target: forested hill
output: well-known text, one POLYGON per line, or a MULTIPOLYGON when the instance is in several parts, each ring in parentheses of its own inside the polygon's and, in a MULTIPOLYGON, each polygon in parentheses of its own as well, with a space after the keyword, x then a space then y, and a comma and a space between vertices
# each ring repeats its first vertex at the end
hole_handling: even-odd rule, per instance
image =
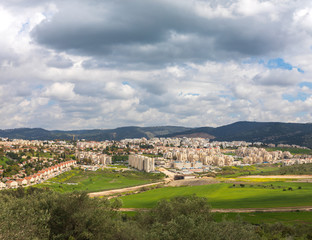
POLYGON ((139 138, 143 137, 147 138, 151 138, 156 136, 161 137, 202 137, 220 141, 230 141, 239 140, 252 142, 279 143, 300 145, 312 148, 312 124, 310 123, 303 124, 297 123, 261 122, 245 122, 239 122, 215 128, 210 127, 190 128, 171 126, 147 127, 124 127, 113 129, 76 130, 72 131, 60 131, 56 130, 50 131, 39 128, 20 128, 16 129, 0 130, 0 137, 7 137, 11 139, 17 138, 21 139, 38 140, 53 140, 57 139, 66 140, 71 140, 75 135, 75 139, 82 139, 98 141, 107 140, 119 140, 127 138, 139 138))
POLYGON ((218 141, 232 141, 237 140, 253 142, 275 143, 276 144, 282 143, 285 144, 294 144, 298 145, 305 146, 312 148, 312 123, 301 124, 303 123, 291 123, 269 122, 251 122, 243 121, 215 128, 208 127, 194 128, 190 130, 184 132, 168 134, 163 137, 187 137, 191 136, 193 137, 206 135, 209 138, 218 141))
POLYGON ((163 135, 185 131, 190 130, 190 128, 181 127, 173 126, 160 126, 158 127, 124 127, 113 129, 106 129, 82 130, 64 131, 54 130, 50 131, 40 128, 20 128, 14 129, 0 130, 0 137, 15 139, 42 140, 54 140, 58 139, 63 140, 68 140, 73 139, 73 135, 77 139, 83 139, 96 141, 111 140, 119 140, 127 138, 151 138, 159 135, 163 135))

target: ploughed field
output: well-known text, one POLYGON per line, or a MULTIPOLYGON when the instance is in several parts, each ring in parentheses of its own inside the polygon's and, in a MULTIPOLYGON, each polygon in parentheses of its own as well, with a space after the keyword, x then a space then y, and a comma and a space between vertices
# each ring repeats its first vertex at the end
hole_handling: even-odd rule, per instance
POLYGON ((49 188, 59 192, 68 192, 79 191, 94 192, 115 189, 123 188, 146 184, 163 180, 164 174, 150 174, 142 172, 134 171, 128 171, 122 172, 109 169, 93 171, 86 171, 75 169, 48 180, 41 184, 35 185, 35 187, 44 188, 49 188))
POLYGON ((201 197, 206 197, 212 208, 236 209, 239 208, 273 208, 284 207, 307 206, 312 206, 312 183, 275 181, 273 182, 267 182, 263 183, 259 182, 251 182, 238 184, 228 183, 220 183, 207 185, 174 187, 167 187, 155 189, 128 196, 121 197, 123 204, 123 208, 149 208, 154 207, 159 200, 164 199, 168 199, 177 196, 182 196, 195 194, 201 197))

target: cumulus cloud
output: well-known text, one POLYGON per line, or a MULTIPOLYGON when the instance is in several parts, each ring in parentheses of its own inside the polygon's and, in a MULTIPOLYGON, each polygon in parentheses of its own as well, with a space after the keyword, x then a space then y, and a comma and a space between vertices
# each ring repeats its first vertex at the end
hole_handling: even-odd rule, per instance
POLYGON ((215 1, 161 0, 149 1, 139 0, 119 1, 73 0, 63 1, 59 0, 37 1, 3 0, 0 4, 0 72, 0 100, 1 128, 22 127, 42 127, 50 129, 108 128, 129 125, 149 126, 154 125, 216 126, 240 120, 312 122, 310 111, 312 99, 311 37, 311 15, 312 3, 308 1, 249 0, 215 1))
POLYGON ((76 86, 72 83, 67 83, 69 82, 63 83, 59 83, 57 82, 48 87, 43 94, 43 96, 48 97, 54 98, 58 100, 72 100, 75 96, 74 87, 76 86))

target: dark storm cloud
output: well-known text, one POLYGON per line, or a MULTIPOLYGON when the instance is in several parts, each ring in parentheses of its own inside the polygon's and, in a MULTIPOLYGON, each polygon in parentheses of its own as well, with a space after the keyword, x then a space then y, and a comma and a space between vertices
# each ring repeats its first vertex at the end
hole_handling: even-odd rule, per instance
POLYGON ((287 32, 280 26, 280 22, 274 23, 265 18, 260 20, 256 18, 245 17, 231 18, 205 18, 198 15, 192 6, 183 1, 179 4, 171 3, 167 1, 145 1, 141 0, 121 1, 97 1, 93 0, 88 2, 70 1, 58 3, 59 12, 49 21, 44 21, 33 30, 32 36, 38 43, 53 49, 79 55, 89 56, 93 59, 83 63, 83 68, 98 68, 116 64, 128 64, 143 63, 153 65, 172 63, 195 62, 200 62, 208 60, 225 60, 248 56, 254 56, 266 54, 283 49, 287 43, 285 39, 287 32))

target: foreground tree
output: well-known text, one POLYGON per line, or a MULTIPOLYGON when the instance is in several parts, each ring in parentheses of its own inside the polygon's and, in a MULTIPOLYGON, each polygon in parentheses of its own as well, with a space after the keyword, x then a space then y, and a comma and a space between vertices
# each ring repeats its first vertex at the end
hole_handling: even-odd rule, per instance
POLYGON ((61 194, 49 191, 34 191, 30 193, 23 194, 21 190, 16 191, 0 195, 0 202, 1 206, 0 215, 0 239, 78 239, 113 239, 117 229, 117 224, 119 213, 115 210, 121 206, 117 201, 112 203, 105 199, 92 199, 85 193, 61 194))
POLYGON ((225 221, 221 223, 215 222, 206 198, 201 198, 194 195, 192 196, 177 197, 170 200, 164 200, 159 202, 155 208, 148 212, 138 214, 137 219, 136 218, 137 223, 143 231, 143 239, 164 239, 162 240, 187 239, 197 240, 206 239, 211 239, 215 240, 220 239, 229 239, 233 240, 250 239, 248 240, 259 239, 259 236, 255 234, 255 227, 251 225, 247 225, 241 222, 229 222, 225 221))

